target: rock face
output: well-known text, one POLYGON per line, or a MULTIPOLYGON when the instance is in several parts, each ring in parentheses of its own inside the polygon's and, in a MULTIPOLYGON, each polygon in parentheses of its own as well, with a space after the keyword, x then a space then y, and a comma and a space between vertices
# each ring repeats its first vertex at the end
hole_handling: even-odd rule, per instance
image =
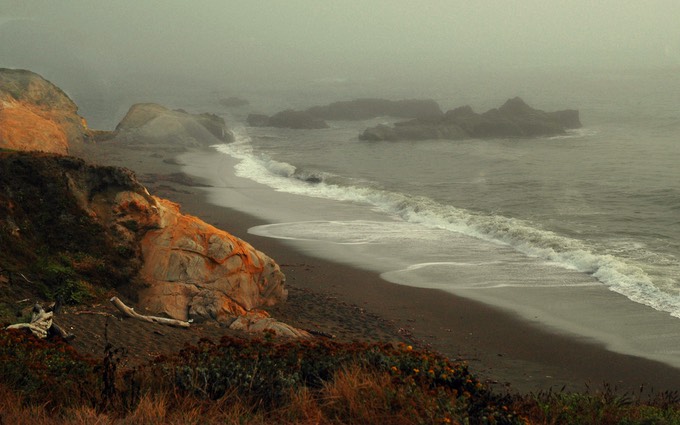
POLYGON ((365 98, 348 101, 335 102, 325 106, 318 106, 307 109, 306 112, 323 119, 330 120, 365 120, 383 116, 390 116, 400 118, 425 118, 442 116, 442 112, 438 104, 434 100, 428 99, 424 100, 414 99, 409 99, 394 101, 383 99, 365 98))
POLYGON ((250 114, 247 119, 249 125, 253 127, 272 127, 298 129, 319 129, 328 128, 328 124, 323 120, 305 111, 298 111, 290 109, 277 113, 270 117, 260 114, 250 114))
POLYGON ((77 114, 78 107, 61 89, 31 71, 4 69, 0 70, 0 148, 15 150, 34 151, 68 154, 70 150, 77 150, 88 136, 88 130, 84 119, 77 114))
POLYGON ((145 233, 141 241, 144 264, 140 272, 142 277, 150 286, 140 292, 140 303, 154 313, 164 313, 176 319, 201 321, 210 320, 226 321, 256 308, 270 306, 286 299, 287 293, 284 287, 285 278, 279 267, 274 261, 245 242, 194 217, 181 214, 177 205, 165 200, 153 198, 154 202, 122 192, 116 199, 120 214, 138 216, 140 211, 146 211, 142 216, 143 220, 151 219, 156 227, 145 233))
MULTIPOLYGON (((71 270, 64 276, 74 282, 87 281, 89 285, 100 284, 101 279, 108 279, 107 288, 116 288, 137 282, 127 289, 138 295, 137 309, 156 314, 165 314, 175 319, 214 320, 230 323, 238 316, 286 300, 285 277, 273 260, 243 241, 194 217, 182 214, 176 204, 150 195, 137 181, 131 171, 122 168, 95 166, 73 157, 13 152, 0 153, 0 174, 3 184, 0 189, 0 265, 3 269, 19 271, 46 258, 34 258, 36 252, 44 252, 58 264, 56 270, 71 270)), ((44 276, 28 274, 35 280, 42 280, 44 276)))
POLYGON ((233 141, 233 136, 226 126, 223 119, 213 114, 191 114, 181 110, 171 110, 155 103, 143 103, 133 105, 111 135, 99 135, 100 139, 108 139, 112 141, 129 145, 170 145, 178 147, 193 147, 206 146, 233 141))
POLYGON ((566 130, 581 127, 578 110, 568 110, 553 112, 546 112, 529 107, 521 98, 517 97, 509 100, 499 108, 490 110, 481 114, 475 113, 468 105, 448 111, 440 117, 431 117, 396 123, 393 127, 381 125, 367 129, 358 137, 362 140, 416 140, 439 139, 459 140, 473 138, 510 138, 548 136, 564 134, 566 130))

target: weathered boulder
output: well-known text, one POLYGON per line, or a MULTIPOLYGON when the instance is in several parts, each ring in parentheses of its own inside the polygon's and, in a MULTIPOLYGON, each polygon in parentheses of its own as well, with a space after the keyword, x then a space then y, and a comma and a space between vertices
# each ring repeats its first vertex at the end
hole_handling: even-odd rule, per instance
POLYGON ((213 114, 191 114, 181 110, 171 110, 161 105, 150 103, 141 103, 131 106, 126 115, 117 126, 113 134, 99 136, 101 140, 105 137, 111 141, 131 145, 165 145, 179 147, 199 147, 233 141, 233 136, 222 118, 213 114))
POLYGON ((145 233, 141 241, 144 262, 140 274, 150 286, 139 293, 140 303, 153 313, 163 313, 180 320, 193 319, 197 321, 214 320, 223 321, 243 314, 255 308, 270 306, 286 299, 287 291, 284 287, 285 277, 273 260, 247 243, 194 217, 181 214, 177 205, 165 200, 154 198, 155 204, 132 204, 123 198, 118 203, 121 212, 133 212, 145 224, 147 215, 153 217, 157 227, 145 233))
POLYGON ((78 109, 74 102, 60 89, 37 74, 29 71, 0 68, 0 148, 15 150, 51 152, 51 153, 68 154, 70 150, 78 150, 89 134, 85 120, 77 114, 78 109))
POLYGON ((481 114, 476 113, 468 105, 445 112, 441 117, 434 117, 420 118, 404 122, 398 122, 392 127, 381 125, 367 129, 358 137, 362 140, 416 140, 439 139, 458 140, 472 138, 510 138, 547 136, 564 134, 566 130, 581 127, 578 111, 570 110, 551 112, 546 112, 529 107, 521 98, 517 97, 509 100, 499 108, 490 110, 481 114))
POLYGON ((235 330, 239 330, 250 333, 259 333, 270 332, 277 336, 297 338, 311 338, 311 334, 307 331, 296 328, 270 317, 268 313, 261 311, 252 311, 238 317, 230 324, 229 328, 235 330))
POLYGON ((247 119, 249 125, 255 127, 272 127, 298 129, 319 129, 328 128, 328 124, 323 120, 305 111, 298 111, 289 109, 277 113, 269 117, 259 114, 250 114, 247 119))
POLYGON ((395 101, 383 99, 365 98, 348 101, 335 102, 328 105, 308 108, 306 112, 323 119, 330 120, 365 120, 383 116, 390 116, 400 118, 420 118, 437 117, 442 115, 442 111, 436 101, 429 99, 407 99, 395 101))

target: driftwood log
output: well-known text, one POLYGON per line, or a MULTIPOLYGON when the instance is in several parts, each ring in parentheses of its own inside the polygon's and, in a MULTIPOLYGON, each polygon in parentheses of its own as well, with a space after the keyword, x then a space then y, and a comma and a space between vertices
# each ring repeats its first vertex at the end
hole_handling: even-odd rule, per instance
POLYGON ((116 308, 124 314, 129 317, 148 322, 153 323, 157 323, 171 326, 187 328, 190 326, 190 322, 161 317, 153 316, 142 315, 134 311, 134 309, 124 304, 121 300, 116 297, 114 297, 109 300, 116 308))
POLYGON ((18 329, 27 328, 37 337, 43 339, 47 337, 48 331, 53 325, 53 311, 46 312, 40 304, 36 303, 33 309, 31 322, 27 323, 20 323, 8 326, 7 329, 18 329))
POLYGON ((69 333, 53 322, 53 318, 58 309, 51 309, 48 307, 46 311, 41 304, 36 302, 33 308, 31 322, 27 323, 20 323, 8 326, 7 329, 20 329, 24 328, 28 329, 37 337, 43 339, 51 336, 58 335, 68 341, 76 337, 74 334, 69 333))

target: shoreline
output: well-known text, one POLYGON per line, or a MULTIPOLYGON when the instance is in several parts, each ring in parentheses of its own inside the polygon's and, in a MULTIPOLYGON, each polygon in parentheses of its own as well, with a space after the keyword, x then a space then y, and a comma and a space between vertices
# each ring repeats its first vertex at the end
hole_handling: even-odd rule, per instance
MULTIPOLYGON (((495 387, 516 392, 536 392, 564 388, 568 391, 594 390, 606 383, 619 392, 638 393, 642 384, 647 391, 675 390, 680 379, 680 370, 656 361, 609 351, 601 344, 550 332, 516 315, 488 305, 434 289, 415 288, 387 282, 376 273, 307 255, 284 241, 249 234, 247 229, 259 225, 268 224, 267 220, 211 203, 208 192, 199 186, 187 186, 162 180, 154 188, 141 178, 142 183, 153 193, 179 203, 183 212, 196 216, 243 239, 281 264, 291 291, 288 305, 300 290, 316 294, 316 301, 351 305, 344 314, 355 313, 369 322, 388 324, 405 340, 413 339, 454 359, 468 362, 472 372, 495 387)), ((148 151, 148 155, 119 147, 108 147, 102 152, 93 152, 101 164, 124 166, 133 170, 141 177, 148 173, 167 174, 182 171, 180 162, 170 159, 177 156, 177 152, 148 151)), ((269 310, 275 318, 295 324, 297 312, 282 305, 269 310)), ((323 310, 314 311, 314 305, 302 306, 306 320, 311 323, 324 321, 323 310)), ((376 337, 385 336, 385 332, 376 332, 376 337)))
MULTIPOLYGON (((256 218, 234 210, 194 201, 200 194, 183 194, 183 212, 198 216, 246 241, 284 265, 283 270, 287 277, 287 286, 313 291, 340 302, 356 305, 390 323, 424 345, 442 353, 453 359, 468 362, 472 371, 489 383, 518 392, 536 392, 550 388, 580 391, 599 388, 605 382, 624 392, 637 392, 641 386, 658 391, 676 389, 680 378, 680 370, 659 362, 613 352, 596 343, 583 341, 546 331, 514 315, 484 304, 434 289, 416 288, 390 283, 382 279, 375 273, 305 255, 278 240, 248 234, 246 229, 263 223, 256 218), (221 220, 228 217, 229 225, 221 220)), ((290 320, 282 317, 273 309, 272 315, 284 321, 290 320)))

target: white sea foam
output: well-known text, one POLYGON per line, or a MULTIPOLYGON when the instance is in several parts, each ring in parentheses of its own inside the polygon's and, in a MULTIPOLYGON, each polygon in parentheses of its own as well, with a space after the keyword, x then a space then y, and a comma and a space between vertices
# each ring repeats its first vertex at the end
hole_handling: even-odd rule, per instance
MULTIPOLYGON (((237 175, 269 186, 278 191, 321 198, 359 203, 400 218, 404 221, 436 229, 444 229, 498 244, 507 245, 528 256, 548 261, 563 268, 589 274, 615 291, 634 301, 671 314, 680 318, 680 296, 660 290, 645 271, 631 261, 617 256, 597 253, 597 249, 582 241, 566 237, 538 227, 529 222, 499 215, 484 215, 436 202, 430 198, 414 196, 356 185, 344 185, 328 183, 334 180, 327 174, 311 182, 298 176, 305 170, 298 170, 292 165, 254 154, 250 140, 244 128, 234 130, 236 141, 230 144, 217 146, 218 150, 240 160, 235 169, 237 175)), ((588 130, 582 129, 563 137, 583 137, 588 130)), ((367 240, 357 241, 347 240, 343 243, 368 243, 367 240)))
POLYGON ((549 140, 572 139, 579 138, 591 137, 597 134, 597 131, 592 129, 586 128, 581 128, 577 129, 571 129, 566 131, 566 134, 556 136, 548 137, 548 141, 549 140))

